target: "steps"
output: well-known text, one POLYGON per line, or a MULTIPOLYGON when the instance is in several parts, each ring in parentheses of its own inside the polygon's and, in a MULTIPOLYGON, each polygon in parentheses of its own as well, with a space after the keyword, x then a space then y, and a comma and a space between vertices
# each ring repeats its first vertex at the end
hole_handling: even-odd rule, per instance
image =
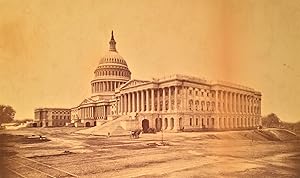
POLYGON ((127 116, 121 116, 113 120, 109 120, 101 125, 100 125, 82 130, 76 132, 76 133, 92 135, 112 136, 118 136, 129 135, 130 133, 129 131, 125 130, 126 129, 122 127, 121 122, 125 120, 127 120, 130 118, 127 116))

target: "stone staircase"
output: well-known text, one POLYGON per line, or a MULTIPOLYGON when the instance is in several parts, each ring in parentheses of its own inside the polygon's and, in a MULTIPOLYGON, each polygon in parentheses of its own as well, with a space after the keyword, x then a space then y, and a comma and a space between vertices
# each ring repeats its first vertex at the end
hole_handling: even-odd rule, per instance
POLYGON ((77 131, 76 133, 92 135, 112 136, 118 136, 129 135, 130 133, 130 131, 123 127, 121 122, 129 119, 129 117, 125 115, 126 116, 121 116, 113 120, 108 120, 104 123, 100 125, 82 130, 77 131))

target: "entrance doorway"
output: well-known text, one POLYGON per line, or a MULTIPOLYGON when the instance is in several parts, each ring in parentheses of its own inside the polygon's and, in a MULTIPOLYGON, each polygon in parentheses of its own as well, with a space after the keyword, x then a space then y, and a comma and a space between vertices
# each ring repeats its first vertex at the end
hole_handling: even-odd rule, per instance
POLYGON ((148 131, 149 127, 149 120, 145 119, 142 121, 142 128, 144 133, 146 133, 148 131))
POLYGON ((90 122, 86 122, 86 127, 90 127, 90 122))

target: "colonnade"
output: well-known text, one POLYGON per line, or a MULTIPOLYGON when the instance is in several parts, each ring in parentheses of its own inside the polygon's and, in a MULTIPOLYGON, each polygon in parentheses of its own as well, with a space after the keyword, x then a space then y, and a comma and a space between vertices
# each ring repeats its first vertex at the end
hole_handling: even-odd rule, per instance
POLYGON ((261 103, 260 96, 257 96, 253 93, 226 91, 228 90, 208 90, 204 96, 199 94, 200 89, 195 92, 195 89, 190 89, 190 87, 186 87, 170 86, 171 87, 159 88, 154 88, 130 92, 121 94, 117 99, 117 114, 126 114, 132 112, 150 112, 161 111, 163 112, 178 111, 178 110, 187 112, 191 111, 193 112, 197 111, 201 112, 208 111, 212 113, 231 114, 256 115, 260 115, 260 107, 261 103))
POLYGON ((256 115, 260 115, 261 111, 261 102, 260 97, 256 96, 252 93, 243 93, 230 91, 222 90, 216 90, 215 93, 216 93, 216 97, 215 98, 217 104, 218 102, 217 112, 221 113, 232 114, 237 114, 256 115))
POLYGON ((114 81, 103 81, 99 82, 96 82, 91 84, 92 86, 92 93, 104 92, 109 91, 115 91, 116 88, 121 87, 119 86, 123 84, 126 82, 114 81))
POLYGON ((80 108, 78 113, 79 117, 79 118, 84 119, 88 118, 89 119, 102 118, 106 118, 106 117, 110 110, 109 107, 102 105, 104 106, 99 106, 93 107, 95 106, 84 107, 80 108))
POLYGON ((137 91, 126 93, 120 95, 117 100, 117 107, 117 113, 122 114, 126 114, 132 112, 154 112, 156 111, 169 112, 177 110, 178 92, 178 88, 173 86, 173 87, 160 88, 156 88, 148 89, 137 91))

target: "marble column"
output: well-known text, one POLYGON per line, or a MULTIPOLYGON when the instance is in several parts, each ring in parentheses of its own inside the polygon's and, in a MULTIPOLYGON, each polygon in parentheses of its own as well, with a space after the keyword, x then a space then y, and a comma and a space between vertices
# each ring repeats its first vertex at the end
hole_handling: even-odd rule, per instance
POLYGON ((163 94, 162 98, 163 104, 162 109, 163 113, 166 109, 165 106, 165 97, 166 99, 165 94, 165 88, 161 88, 163 89, 163 94))
POLYGON ((178 90, 177 86, 175 86, 174 93, 174 110, 177 111, 177 98, 178 90))
POLYGON ((144 90, 142 90, 141 93, 141 111, 144 112, 145 111, 144 107, 145 109, 144 98, 144 90))
POLYGON ((171 87, 169 87, 168 94, 168 110, 170 113, 171 109, 171 87))
POLYGON ((128 110, 128 105, 127 107, 128 103, 127 105, 128 101, 127 94, 124 94, 124 110, 125 116, 127 114, 128 110))
POLYGON ((136 112, 136 101, 135 92, 132 92, 132 112, 136 112))
POLYGON ((128 112, 131 113, 132 111, 132 93, 128 93, 128 112))
POLYGON ((157 91, 157 110, 159 113, 160 109, 160 88, 158 88, 157 91))
POLYGON ((215 90, 215 112, 218 113, 219 112, 218 105, 219 100, 218 97, 218 90, 215 90))
MULTIPOLYGON (((223 108, 224 104, 224 94, 222 90, 220 92, 220 112, 223 113, 224 107, 223 108)), ((223 122, 222 121, 222 123, 223 123, 223 122)))
POLYGON ((146 112, 149 112, 150 110, 149 96, 149 91, 147 88, 146 93, 146 112))
POLYGON ((153 103, 155 102, 154 98, 155 100, 154 95, 154 89, 151 89, 151 109, 153 113, 155 110, 155 104, 153 103))
POLYGON ((138 90, 136 94, 137 96, 137 112, 140 112, 140 93, 138 90))

